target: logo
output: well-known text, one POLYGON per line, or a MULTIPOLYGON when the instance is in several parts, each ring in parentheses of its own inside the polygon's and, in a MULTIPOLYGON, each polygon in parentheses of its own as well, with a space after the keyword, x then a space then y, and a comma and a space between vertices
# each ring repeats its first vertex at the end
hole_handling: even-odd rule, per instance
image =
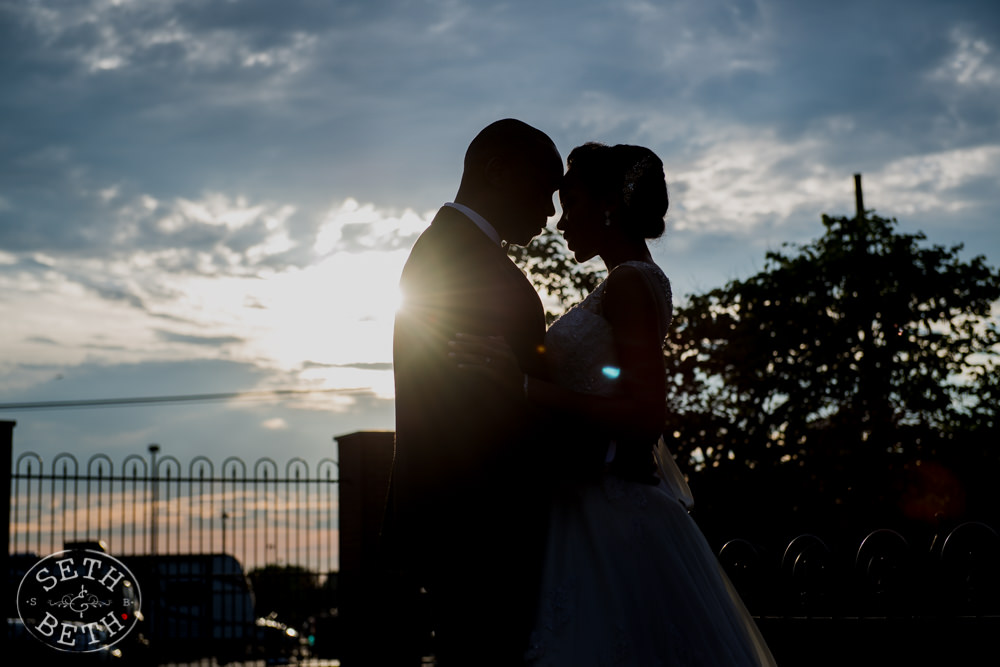
POLYGON ((83 549, 72 549, 53 554, 40 560, 23 577, 18 590, 17 605, 20 618, 30 633, 49 646, 62 651, 85 653, 106 649, 123 639, 133 628, 140 615, 140 590, 135 578, 124 564, 105 553, 83 549))

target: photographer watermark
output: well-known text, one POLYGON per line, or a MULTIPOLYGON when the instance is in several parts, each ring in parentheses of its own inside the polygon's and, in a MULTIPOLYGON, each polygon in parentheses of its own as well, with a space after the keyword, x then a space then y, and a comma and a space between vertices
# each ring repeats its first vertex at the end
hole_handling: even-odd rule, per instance
POLYGON ((140 590, 134 576, 123 563, 105 553, 87 549, 70 549, 47 556, 31 567, 22 579, 17 594, 18 613, 27 630, 40 641, 60 651, 87 653, 109 648, 127 636, 141 616, 141 599, 140 590))

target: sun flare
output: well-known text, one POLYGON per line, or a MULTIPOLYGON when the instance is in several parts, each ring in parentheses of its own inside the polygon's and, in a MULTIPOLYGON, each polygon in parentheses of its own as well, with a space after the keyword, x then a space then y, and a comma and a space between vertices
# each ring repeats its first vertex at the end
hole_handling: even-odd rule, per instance
POLYGON ((309 268, 272 277, 255 294, 260 304, 260 324, 264 327, 256 341, 260 354, 275 361, 284 368, 291 370, 313 364, 336 366, 341 365, 386 362, 391 361, 391 340, 393 319, 401 300, 398 288, 398 278, 406 252, 400 251, 334 255, 309 268))

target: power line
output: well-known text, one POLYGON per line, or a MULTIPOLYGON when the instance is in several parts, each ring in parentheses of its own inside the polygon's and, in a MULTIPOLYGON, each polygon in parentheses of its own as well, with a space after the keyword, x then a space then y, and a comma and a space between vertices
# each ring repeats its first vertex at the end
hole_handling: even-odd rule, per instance
POLYGON ((79 408, 115 407, 151 404, 186 402, 206 402, 224 400, 241 400, 274 398, 321 393, 342 393, 346 394, 363 391, 359 388, 327 389, 277 389, 273 390, 163 396, 69 400, 10 403, 0 403, 0 410, 70 409, 79 408))

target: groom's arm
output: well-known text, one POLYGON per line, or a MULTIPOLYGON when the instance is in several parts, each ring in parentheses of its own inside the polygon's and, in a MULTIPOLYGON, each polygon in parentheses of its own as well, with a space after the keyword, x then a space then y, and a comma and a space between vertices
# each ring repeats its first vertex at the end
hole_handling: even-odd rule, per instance
POLYGON ((403 305, 397 315, 395 349, 397 388, 397 430, 422 433, 423 446, 435 448, 432 456, 427 452, 428 466, 436 457, 443 468, 452 468, 454 474, 475 475, 505 456, 525 420, 525 407, 522 400, 502 393, 489 381, 460 373, 448 355, 448 343, 460 331, 492 335, 508 335, 521 339, 523 348, 536 349, 541 334, 527 335, 523 316, 513 312, 513 297, 524 299, 504 288, 506 277, 497 273, 496 257, 477 255, 473 249, 454 247, 453 240, 431 237, 417 242, 401 278, 403 305))

